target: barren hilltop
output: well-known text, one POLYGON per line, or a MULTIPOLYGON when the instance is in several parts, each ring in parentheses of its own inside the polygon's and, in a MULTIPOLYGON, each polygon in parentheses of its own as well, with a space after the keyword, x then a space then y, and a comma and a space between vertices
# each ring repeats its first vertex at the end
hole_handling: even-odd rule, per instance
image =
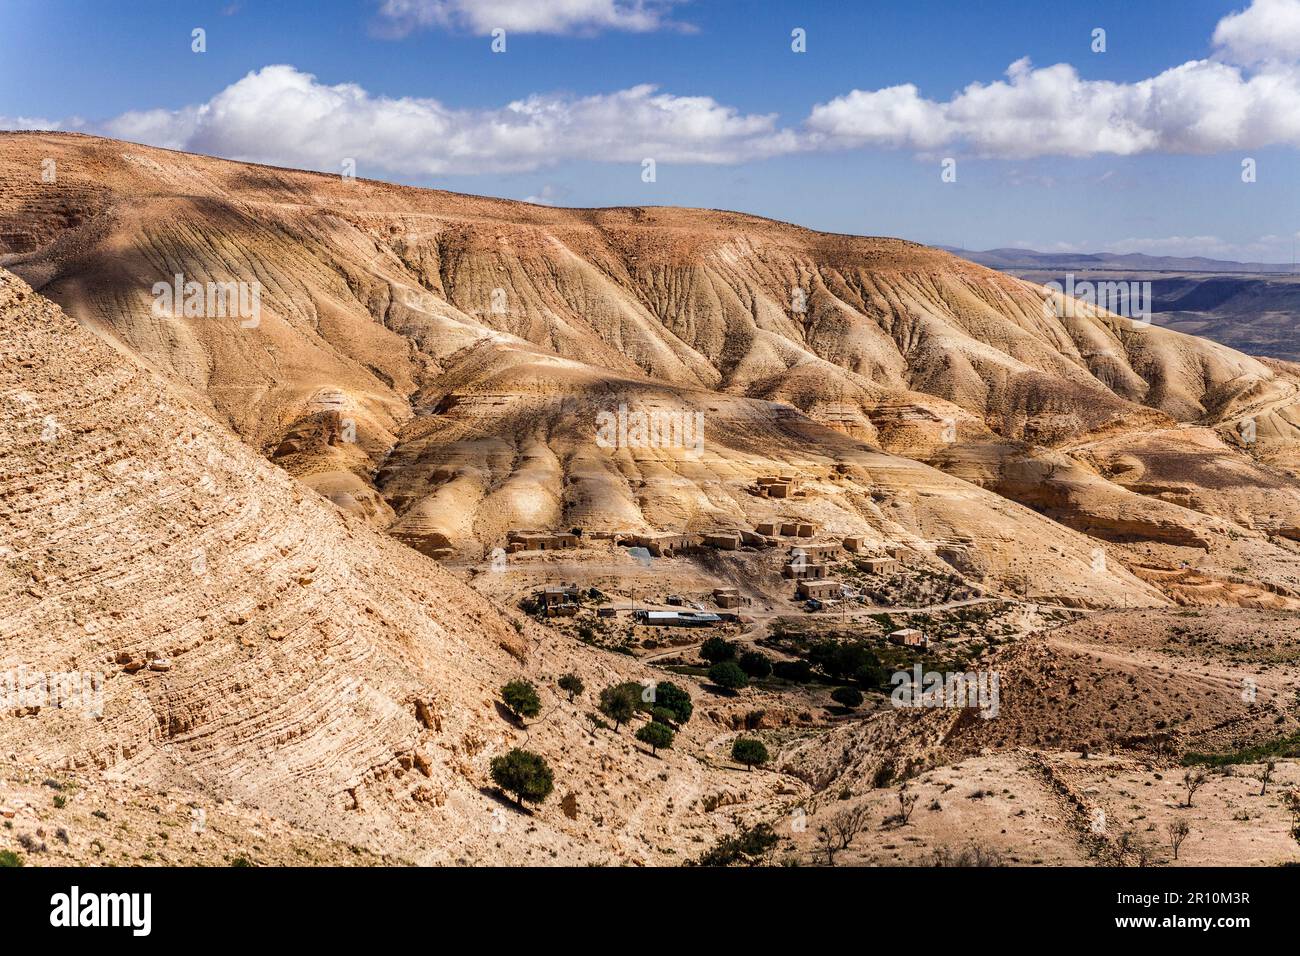
MULTIPOLYGON (((1054 297, 1044 289, 912 242, 819 233, 739 213, 669 208, 559 209, 233 162, 73 134, 1 134, 0 151, 0 669, 103 674, 101 714, 16 706, 0 713, 0 807, 30 862, 674 863, 778 858, 827 861, 818 830, 857 807, 878 835, 851 837, 841 862, 949 862, 969 844, 1009 863, 1135 862, 1156 851, 1141 831, 1175 817, 1183 761, 1252 767, 1296 748, 1295 654, 1300 606, 1300 368, 1054 297), (885 676, 917 665, 1000 674, 1000 713, 891 707, 885 676), (599 714, 603 687, 671 680, 696 702, 668 749, 653 749, 599 714), (516 746, 542 755, 554 771, 555 795, 526 813, 494 788, 490 762, 516 746), (601 423, 651 412, 703 428, 696 441, 605 441, 601 423), (747 686, 726 688, 711 674, 707 636, 722 636, 748 672, 747 686), (530 680, 541 697, 536 715, 512 716, 499 691, 510 680, 530 680), (764 770, 745 771, 730 748, 740 736, 762 738, 771 754, 764 770), (667 617, 636 623, 635 610, 677 615, 688 606, 715 618, 701 631, 667 617), (211 294, 188 312, 189 284, 231 291, 214 316, 211 294), (867 653, 842 668, 829 644, 867 653), (566 673, 582 679, 575 699, 555 683, 566 673), (775 848, 754 843, 763 824, 778 834, 775 848)), ((1201 819, 1183 852, 1201 863, 1295 860, 1279 792, 1299 779, 1288 761, 1271 788, 1225 774, 1194 796, 1201 819)))

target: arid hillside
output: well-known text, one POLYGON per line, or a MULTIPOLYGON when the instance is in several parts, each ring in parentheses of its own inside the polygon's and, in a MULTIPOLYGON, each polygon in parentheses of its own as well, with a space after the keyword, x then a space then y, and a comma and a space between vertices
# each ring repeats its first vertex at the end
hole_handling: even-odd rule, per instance
POLYGON ((1175 802, 1185 760, 1215 766, 1187 852, 1205 861, 1291 861, 1282 796, 1232 776, 1238 766, 1295 785, 1295 634, 1300 605, 1300 368, 1049 296, 1042 288, 910 242, 824 234, 737 213, 670 208, 567 210, 245 164, 69 134, 0 134, 0 673, 102 675, 98 707, 18 704, 0 714, 0 849, 20 848, 31 862, 676 864, 708 857, 747 858, 759 822, 777 833, 753 858, 827 862, 823 827, 856 814, 877 837, 844 852, 850 862, 918 863, 977 849, 1012 863, 1148 862, 1155 830, 1194 809, 1175 802), (667 678, 690 690, 696 709, 669 749, 653 752, 595 712, 601 687, 667 678), (889 682, 914 666, 998 677, 997 720, 964 703, 913 712, 890 702, 889 682), (555 795, 530 813, 511 805, 492 784, 488 763, 517 745, 543 755, 555 772, 555 795), (501 704, 501 685, 518 677, 540 689, 540 713, 520 722, 501 704), (733 688, 711 673, 710 634, 751 667, 733 688), (717 608, 707 629, 654 625, 648 609, 717 608), (757 734, 772 753, 766 770, 746 772, 729 749, 740 734, 757 734), (637 414, 672 424, 665 441, 609 427, 637 414), (522 530, 567 538, 558 549, 520 546, 522 530), (586 686, 572 701, 555 682, 569 672, 586 686), (798 565, 800 547, 817 548, 816 575, 798 565))
POLYGON ((60 700, 20 697, 7 679, 0 723, 0 811, 8 822, 3 846, 47 843, 53 853, 30 852, 30 862, 149 862, 166 848, 140 803, 169 804, 166 826, 185 830, 200 809, 213 830, 183 837, 192 850, 172 849, 190 862, 243 856, 265 862, 290 862, 312 833, 324 838, 317 861, 578 863, 676 862, 734 829, 736 819, 771 810, 775 778, 751 779, 698 755, 725 727, 701 716, 683 729, 675 749, 655 758, 632 742, 629 731, 598 730, 587 718, 595 691, 615 681, 650 676, 637 662, 577 645, 476 593, 430 560, 328 503, 249 449, 158 377, 118 354, 12 276, 0 269, 0 671, 39 693, 57 675, 83 675, 60 700), (546 757, 555 772, 556 798, 526 814, 499 798, 487 775, 490 758, 523 744, 546 757), (522 727, 499 708, 499 687, 521 676, 535 681, 543 712, 522 727), (582 676, 588 696, 570 703, 554 682, 566 671, 582 676), (57 844, 51 835, 60 825, 71 837, 57 844))
POLYGON ((908 544, 940 560, 960 552, 959 570, 995 590, 1092 606, 1163 603, 1179 596, 1137 566, 1172 572, 1191 564, 1225 586, 1244 563, 1267 589, 1298 595, 1300 378, 1292 367, 1048 297, 1040 288, 910 242, 823 234, 742 214, 670 208, 566 210, 236 163, 82 136, 8 133, 0 138, 0 261, 89 328, 174 383, 256 449, 356 516, 427 552, 478 561, 515 528, 688 531, 749 528, 764 520, 812 520, 828 532, 908 544), (601 447, 595 442, 597 416, 620 406, 703 415, 703 449, 601 447), (182 282, 257 284, 258 316, 195 317, 156 307, 155 285, 182 282), (792 469, 811 482, 805 500, 777 502, 748 493, 757 476, 792 469))

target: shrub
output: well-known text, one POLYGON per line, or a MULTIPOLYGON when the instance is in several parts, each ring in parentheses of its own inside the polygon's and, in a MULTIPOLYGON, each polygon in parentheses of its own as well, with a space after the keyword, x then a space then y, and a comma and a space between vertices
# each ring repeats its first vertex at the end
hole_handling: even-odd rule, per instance
POLYGON ((531 682, 524 680, 515 680, 508 683, 501 688, 501 696, 506 706, 517 718, 534 717, 540 713, 541 703, 535 687, 531 682))
POLYGON ((23 866, 23 860, 20 855, 10 850, 0 850, 0 868, 14 868, 23 866))
POLYGON ((861 705, 863 701, 863 695, 858 689, 851 687, 841 687, 834 690, 831 695, 832 700, 842 705, 847 709, 852 710, 861 705))
POLYGON ((541 802, 553 791, 553 774, 547 762, 540 755, 515 747, 503 756, 493 758, 490 763, 490 771, 493 781, 505 792, 513 795, 520 806, 526 801, 541 802))
POLYGON ((656 686, 654 702, 656 708, 666 708, 675 715, 675 722, 680 726, 688 722, 693 712, 693 707, 690 695, 687 691, 670 682, 662 682, 656 686))
POLYGON ((655 705, 655 699, 654 684, 643 684, 637 681, 625 681, 616 686, 622 689, 632 697, 636 711, 650 712, 655 705))
POLYGON ((795 660, 793 661, 777 661, 773 663, 773 673, 776 677, 796 683, 808 683, 812 678, 812 667, 806 660, 795 660))
POLYGON ((617 732, 620 725, 633 717, 640 704, 640 695, 637 689, 641 685, 622 683, 605 688, 600 695, 599 710, 616 723, 613 729, 617 732))
POLYGON ((852 677, 862 686, 870 688, 880 688, 886 686, 889 682, 885 668, 877 662, 864 664, 855 669, 852 677))
POLYGON ((862 667, 880 669, 879 661, 870 649, 860 644, 844 643, 829 640, 817 643, 810 648, 809 661, 830 677, 839 679, 856 674, 862 667))
POLYGON ((708 677, 713 683, 722 688, 731 691, 747 686, 748 678, 744 671, 735 663, 731 661, 724 661, 715 664, 708 670, 708 677))
POLYGON ((732 759, 747 766, 751 771, 753 766, 765 764, 770 759, 769 754, 764 744, 758 739, 738 737, 733 744, 731 753, 732 759))
POLYGON ((652 709, 651 718, 652 721, 670 727, 676 722, 676 716, 674 712, 664 707, 657 706, 652 709))
POLYGON ((713 636, 704 641, 700 648, 700 656, 711 663, 735 660, 737 649, 736 644, 719 636, 713 636))
POLYGON ((756 651, 747 651, 740 656, 739 665, 750 678, 761 679, 770 676, 773 670, 772 663, 765 655, 756 651))
POLYGON ((1183 779, 1183 784, 1188 793, 1186 806, 1191 808, 1195 792, 1203 786, 1207 780, 1207 776, 1204 770, 1199 768, 1190 768, 1185 771, 1183 779))
POLYGON ((979 868, 1000 867, 1006 865, 1004 858, 999 850, 973 844, 960 850, 954 850, 949 847, 940 847, 933 850, 930 865, 937 867, 972 867, 979 868))
POLYGON ((571 673, 561 676, 557 682, 557 686, 563 691, 567 693, 569 702, 572 703, 575 697, 583 693, 585 686, 582 680, 576 675, 571 673))
POLYGON ((779 842, 779 838, 769 823, 763 822, 743 831, 737 836, 724 838, 715 847, 704 854, 695 865, 711 867, 723 867, 738 863, 754 864, 759 861, 779 842))
POLYGON ((636 733, 636 739, 650 746, 653 754, 660 748, 667 748, 671 746, 675 735, 671 728, 665 724, 656 722, 651 722, 643 725, 636 733))

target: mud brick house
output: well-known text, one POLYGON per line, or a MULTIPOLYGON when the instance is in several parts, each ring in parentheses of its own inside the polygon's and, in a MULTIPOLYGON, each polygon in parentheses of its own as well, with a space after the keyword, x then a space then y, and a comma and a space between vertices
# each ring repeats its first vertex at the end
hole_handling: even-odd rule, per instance
POLYGON ((507 550, 510 554, 525 551, 545 551, 578 547, 579 535, 570 532, 512 531, 507 534, 507 550))
POLYGON ((822 600, 839 597, 842 585, 836 580, 799 580, 798 585, 798 594, 805 598, 822 600))

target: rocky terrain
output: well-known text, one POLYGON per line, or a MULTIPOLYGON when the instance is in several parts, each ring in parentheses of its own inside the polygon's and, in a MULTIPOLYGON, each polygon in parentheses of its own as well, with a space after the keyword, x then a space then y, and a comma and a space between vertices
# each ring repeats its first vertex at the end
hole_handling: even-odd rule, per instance
MULTIPOLYGON (((908 241, 822 234, 737 213, 671 208, 560 209, 244 164, 71 134, 0 134, 0 669, 103 674, 101 712, 22 706, 0 713, 0 806, 12 824, 0 836, 34 863, 106 853, 105 862, 170 862, 149 815, 240 810, 218 837, 185 835, 208 861, 291 862, 306 834, 320 835, 317 862, 682 864, 762 822, 781 832, 771 855, 817 861, 816 823, 846 806, 867 805, 882 831, 858 862, 926 862, 932 852, 975 839, 1022 863, 1130 859, 1130 844, 1107 848, 1079 829, 1079 773, 1113 779, 1070 747, 1105 748, 1114 773, 1173 775, 1185 754, 1249 748, 1295 732, 1291 638, 1300 615, 1300 367, 1054 298, 1040 287, 908 241), (882 600, 944 602, 909 581, 937 581, 964 601, 1002 601, 1015 623, 967 656, 1003 674, 1003 711, 986 723, 965 709, 904 713, 877 695, 857 716, 827 709, 825 691, 770 683, 723 694, 696 671, 692 648, 618 647, 520 612, 521 599, 543 585, 577 580, 625 599, 672 587, 699 600, 719 584, 741 589, 748 619, 731 626, 748 648, 793 604, 779 553, 768 545, 643 563, 614 536, 745 531, 792 522, 811 525, 819 542, 860 539, 862 552, 904 557, 882 600), (698 708, 672 748, 656 754, 589 718, 597 689, 620 680, 660 680, 676 658, 698 708), (1015 808, 977 798, 966 813, 887 824, 883 810, 905 781, 941 788, 965 772, 1023 779, 1036 836, 1016 842, 1015 808), (503 800, 487 776, 490 758, 526 743, 556 769, 556 796, 528 815, 503 800), (99 816, 75 815, 67 843, 34 834, 61 826, 47 777, 98 808, 120 806, 149 848, 105 842, 99 816), (603 442, 600 422, 621 409, 703 424, 699 442, 603 442), (233 283, 232 309, 159 307, 159 287, 233 283), (582 531, 581 547, 554 554, 505 555, 510 531, 582 531), (520 676, 542 689, 542 715, 520 725, 498 701, 500 685, 520 676), (744 772, 728 753, 740 730, 762 734, 776 757, 767 771, 744 772), (799 482, 787 497, 762 494, 759 478, 788 473, 799 482), (566 671, 583 677, 587 697, 570 703, 554 683, 566 671)), ((1213 852, 1273 863, 1296 851, 1271 835, 1265 849, 1218 841, 1213 852)), ((863 612, 837 621, 883 643, 863 612)), ((1285 834, 1274 800, 1267 827, 1285 834)))
MULTIPOLYGON (((576 646, 468 589, 433 562, 335 507, 256 454, 155 375, 124 358, 10 275, 0 272, 0 393, 4 402, 0 518, 4 545, 0 582, 0 673, 98 675, 102 700, 91 709, 79 694, 64 707, 8 698, 0 722, 6 844, 58 825, 61 815, 32 800, 44 775, 69 775, 98 803, 113 802, 97 788, 129 784, 135 802, 193 803, 219 820, 234 800, 283 824, 379 855, 418 863, 671 861, 693 855, 732 827, 732 816, 761 812, 781 783, 694 758, 694 751, 725 727, 697 719, 674 750, 654 759, 625 733, 597 732, 585 715, 592 701, 570 703, 553 685, 560 673, 578 673, 590 688, 646 675, 632 660, 576 646), (486 774, 489 759, 524 741, 551 761, 568 813, 555 800, 533 815, 499 799, 486 774), (502 716, 495 698, 502 683, 528 676, 541 688, 546 710, 523 728, 502 716), (700 801, 720 793, 725 811, 705 812, 700 801)), ((250 831, 219 844, 226 855, 257 856, 250 831)), ((87 832, 68 825, 79 858, 96 863, 87 832)), ((44 837, 54 863, 72 852, 44 837)))
POLYGON ((1300 303, 1300 276, 1294 263, 1237 262, 1194 257, 1151 256, 1142 254, 1050 254, 1021 249, 977 251, 949 249, 960 257, 1038 283, 1149 283, 1152 321, 1160 326, 1215 341, 1249 354, 1295 362, 1300 359, 1300 338, 1295 317, 1300 303))

